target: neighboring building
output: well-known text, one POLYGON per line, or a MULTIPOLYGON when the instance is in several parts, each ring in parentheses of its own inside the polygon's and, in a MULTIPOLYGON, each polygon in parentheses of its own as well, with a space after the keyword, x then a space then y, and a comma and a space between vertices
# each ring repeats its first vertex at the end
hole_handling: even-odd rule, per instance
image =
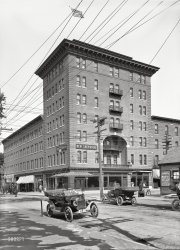
POLYGON ((180 147, 180 120, 176 119, 167 118, 165 117, 153 116, 151 117, 152 121, 152 130, 153 142, 152 147, 153 165, 153 169, 154 185, 159 186, 160 184, 160 173, 158 164, 164 157, 168 152, 170 149, 174 149, 180 147))
POLYGON ((180 180, 180 148, 175 148, 177 149, 171 149, 168 153, 159 163, 160 170, 161 186, 161 195, 172 193, 174 193, 170 187, 171 186, 173 186, 173 184, 177 184, 180 180))
POLYGON ((133 60, 132 58, 88 44, 76 40, 70 41, 65 38, 40 67, 35 73, 43 79, 45 146, 44 171, 46 177, 43 184, 50 188, 62 187, 65 185, 78 188, 84 186, 87 188, 95 188, 99 186, 99 174, 98 151, 97 137, 95 133, 97 129, 92 121, 98 117, 107 117, 103 129, 107 129, 102 134, 102 147, 104 182, 105 189, 113 185, 114 180, 122 186, 130 185, 131 181, 137 186, 142 180, 152 187, 152 170, 153 160, 151 150, 152 141, 151 134, 151 77, 158 69, 157 67, 133 60), (69 171, 78 171, 92 173, 94 177, 88 177, 52 178, 53 174, 69 171))
POLYGON ((44 164, 44 142, 43 133, 44 135, 43 128, 43 117, 40 115, 18 130, 2 141, 4 148, 4 155, 5 179, 12 181, 18 181, 20 191, 28 191, 37 190, 38 186, 41 182, 43 178, 44 164))

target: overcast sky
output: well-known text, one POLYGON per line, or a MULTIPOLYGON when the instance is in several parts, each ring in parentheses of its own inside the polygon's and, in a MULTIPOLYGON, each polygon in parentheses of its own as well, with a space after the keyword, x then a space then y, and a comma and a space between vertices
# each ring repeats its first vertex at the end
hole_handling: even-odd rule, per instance
MULTIPOLYGON (((33 74, 40 64, 50 48, 54 49, 64 38, 73 39, 78 39, 132 57, 136 60, 149 64, 153 58, 152 65, 159 67, 160 69, 152 78, 152 115, 180 119, 180 86, 179 82, 180 60, 180 23, 178 23, 180 16, 180 1, 172 0, 128 0, 82 0, 0 0, 0 86, 6 97, 6 110, 7 118, 2 120, 2 126, 8 128, 12 128, 13 132, 28 122, 42 112, 42 81, 33 74), (84 18, 72 17, 69 22, 67 18, 71 11, 70 7, 74 8, 80 3, 78 9, 84 13, 84 18), (110 21, 108 17, 111 13, 119 4, 119 10, 110 21), (97 32, 92 34, 100 23, 106 24, 102 29, 102 25, 97 32), (110 44, 118 39, 119 39, 114 45, 110 44), (58 26, 66 19, 66 20, 58 29, 58 26), (44 43, 53 32, 55 33, 44 43), (173 6, 169 7, 172 3, 176 3, 173 6), (29 58, 35 53, 35 54, 30 60, 29 58), (25 62, 25 66, 20 69, 25 62)), ((1 139, 7 137, 11 132, 2 131, 1 139)))

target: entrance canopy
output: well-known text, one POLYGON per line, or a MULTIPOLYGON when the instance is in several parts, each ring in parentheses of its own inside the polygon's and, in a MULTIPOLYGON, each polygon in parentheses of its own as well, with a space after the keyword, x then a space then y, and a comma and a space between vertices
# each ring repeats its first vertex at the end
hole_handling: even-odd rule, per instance
POLYGON ((34 183, 34 175, 30 175, 28 176, 23 176, 19 177, 18 181, 15 183, 20 184, 34 183))
POLYGON ((87 172, 80 171, 82 172, 78 171, 80 172, 76 171, 70 171, 72 172, 61 173, 53 175, 52 177, 67 177, 76 176, 81 177, 79 176, 84 177, 86 177, 93 176, 93 175, 87 172))

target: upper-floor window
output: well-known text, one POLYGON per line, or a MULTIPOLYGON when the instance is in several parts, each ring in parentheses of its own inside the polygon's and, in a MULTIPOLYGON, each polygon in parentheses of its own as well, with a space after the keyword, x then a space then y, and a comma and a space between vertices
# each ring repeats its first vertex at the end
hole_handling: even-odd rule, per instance
POLYGON ((82 141, 86 142, 87 140, 87 131, 83 131, 82 136, 82 141))
POLYGON ((142 131, 142 121, 139 121, 139 130, 142 131))
POLYGON ((118 68, 114 68, 114 77, 119 77, 119 69, 118 68))
POLYGON ((139 105, 139 114, 142 115, 142 107, 143 106, 139 105))
POLYGON ((142 137, 139 137, 139 146, 142 146, 142 137))
POLYGON ((159 147, 159 140, 157 139, 155 139, 155 148, 158 149, 159 147))
POLYGON ((86 77, 82 77, 82 87, 86 87, 86 77))
POLYGON ((133 146, 134 146, 134 137, 132 135, 130 138, 130 145, 133 146))
POLYGON ((133 104, 130 104, 130 113, 133 113, 133 104))
POLYGON ((138 93, 139 93, 139 99, 142 99, 142 91, 140 89, 138 93))
POLYGON ((84 59, 82 59, 82 69, 85 69, 86 67, 86 60, 84 59))
POLYGON ((132 81, 133 81, 133 73, 131 72, 129 72, 129 80, 132 81))
POLYGON ((83 163, 87 163, 87 151, 83 151, 83 157, 82 161, 83 163))
POLYGON ((81 98, 80 94, 77 94, 77 100, 76 98, 77 102, 76 101, 77 105, 80 105, 81 103, 81 98))
POLYGON ((143 161, 142 163, 143 158, 141 153, 139 156, 139 164, 142 165, 143 161))
POLYGON ((96 78, 94 81, 94 90, 98 90, 98 80, 96 78))
POLYGON ((81 113, 78 112, 77 115, 77 123, 80 124, 81 122, 81 113))
POLYGON ((134 121, 132 120, 130 120, 130 129, 133 130, 134 128, 134 121))
POLYGON ((85 113, 83 113, 82 118, 82 122, 85 124, 87 124, 87 114, 85 113))
POLYGON ((146 106, 143 106, 143 115, 146 115, 146 106))
POLYGON ((115 86, 115 92, 118 93, 119 93, 119 85, 117 83, 115 86))
POLYGON ((81 151, 77 151, 77 163, 81 163, 81 151))
POLYGON ((87 97, 88 96, 84 95, 82 97, 82 104, 85 105, 87 104, 87 97))
POLYGON ((178 136, 178 127, 175 127, 174 134, 175 132, 175 136, 178 136))
POLYGON ((158 124, 155 124, 155 134, 158 134, 159 132, 159 128, 158 124))
POLYGON ((146 122, 143 122, 143 130, 146 131, 147 130, 147 126, 146 122))
POLYGON ((95 107, 99 107, 99 102, 98 97, 95 97, 94 99, 95 103, 95 107))
POLYGON ((147 155, 144 155, 144 165, 147 165, 147 155))
POLYGON ((143 99, 146 100, 146 91, 143 91, 143 99))
POLYGON ((98 63, 96 62, 94 62, 94 69, 97 73, 98 71, 98 63))
POLYGON ((76 78, 76 84, 77 86, 81 86, 80 76, 78 75, 76 78))
POLYGON ((141 75, 141 83, 144 84, 145 84, 145 76, 141 75))
POLYGON ((133 88, 130 88, 130 97, 133 97, 133 88))
POLYGON ((81 131, 79 129, 77 132, 77 140, 80 141, 81 141, 81 131))
POLYGON ((113 76, 113 67, 110 66, 109 69, 109 75, 112 76, 113 76))
POLYGON ((168 125, 165 125, 165 134, 168 135, 169 130, 168 125))
POLYGON ((80 57, 76 57, 76 65, 79 69, 80 67, 80 57))

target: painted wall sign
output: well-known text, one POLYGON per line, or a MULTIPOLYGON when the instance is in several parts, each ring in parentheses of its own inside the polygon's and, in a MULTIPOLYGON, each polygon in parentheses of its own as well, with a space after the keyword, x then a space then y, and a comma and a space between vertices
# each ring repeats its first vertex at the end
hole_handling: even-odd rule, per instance
POLYGON ((161 186, 170 186, 170 171, 162 171, 161 174, 161 186))
POLYGON ((76 144, 76 149, 80 149, 89 150, 97 150, 97 146, 95 145, 81 144, 76 144))

